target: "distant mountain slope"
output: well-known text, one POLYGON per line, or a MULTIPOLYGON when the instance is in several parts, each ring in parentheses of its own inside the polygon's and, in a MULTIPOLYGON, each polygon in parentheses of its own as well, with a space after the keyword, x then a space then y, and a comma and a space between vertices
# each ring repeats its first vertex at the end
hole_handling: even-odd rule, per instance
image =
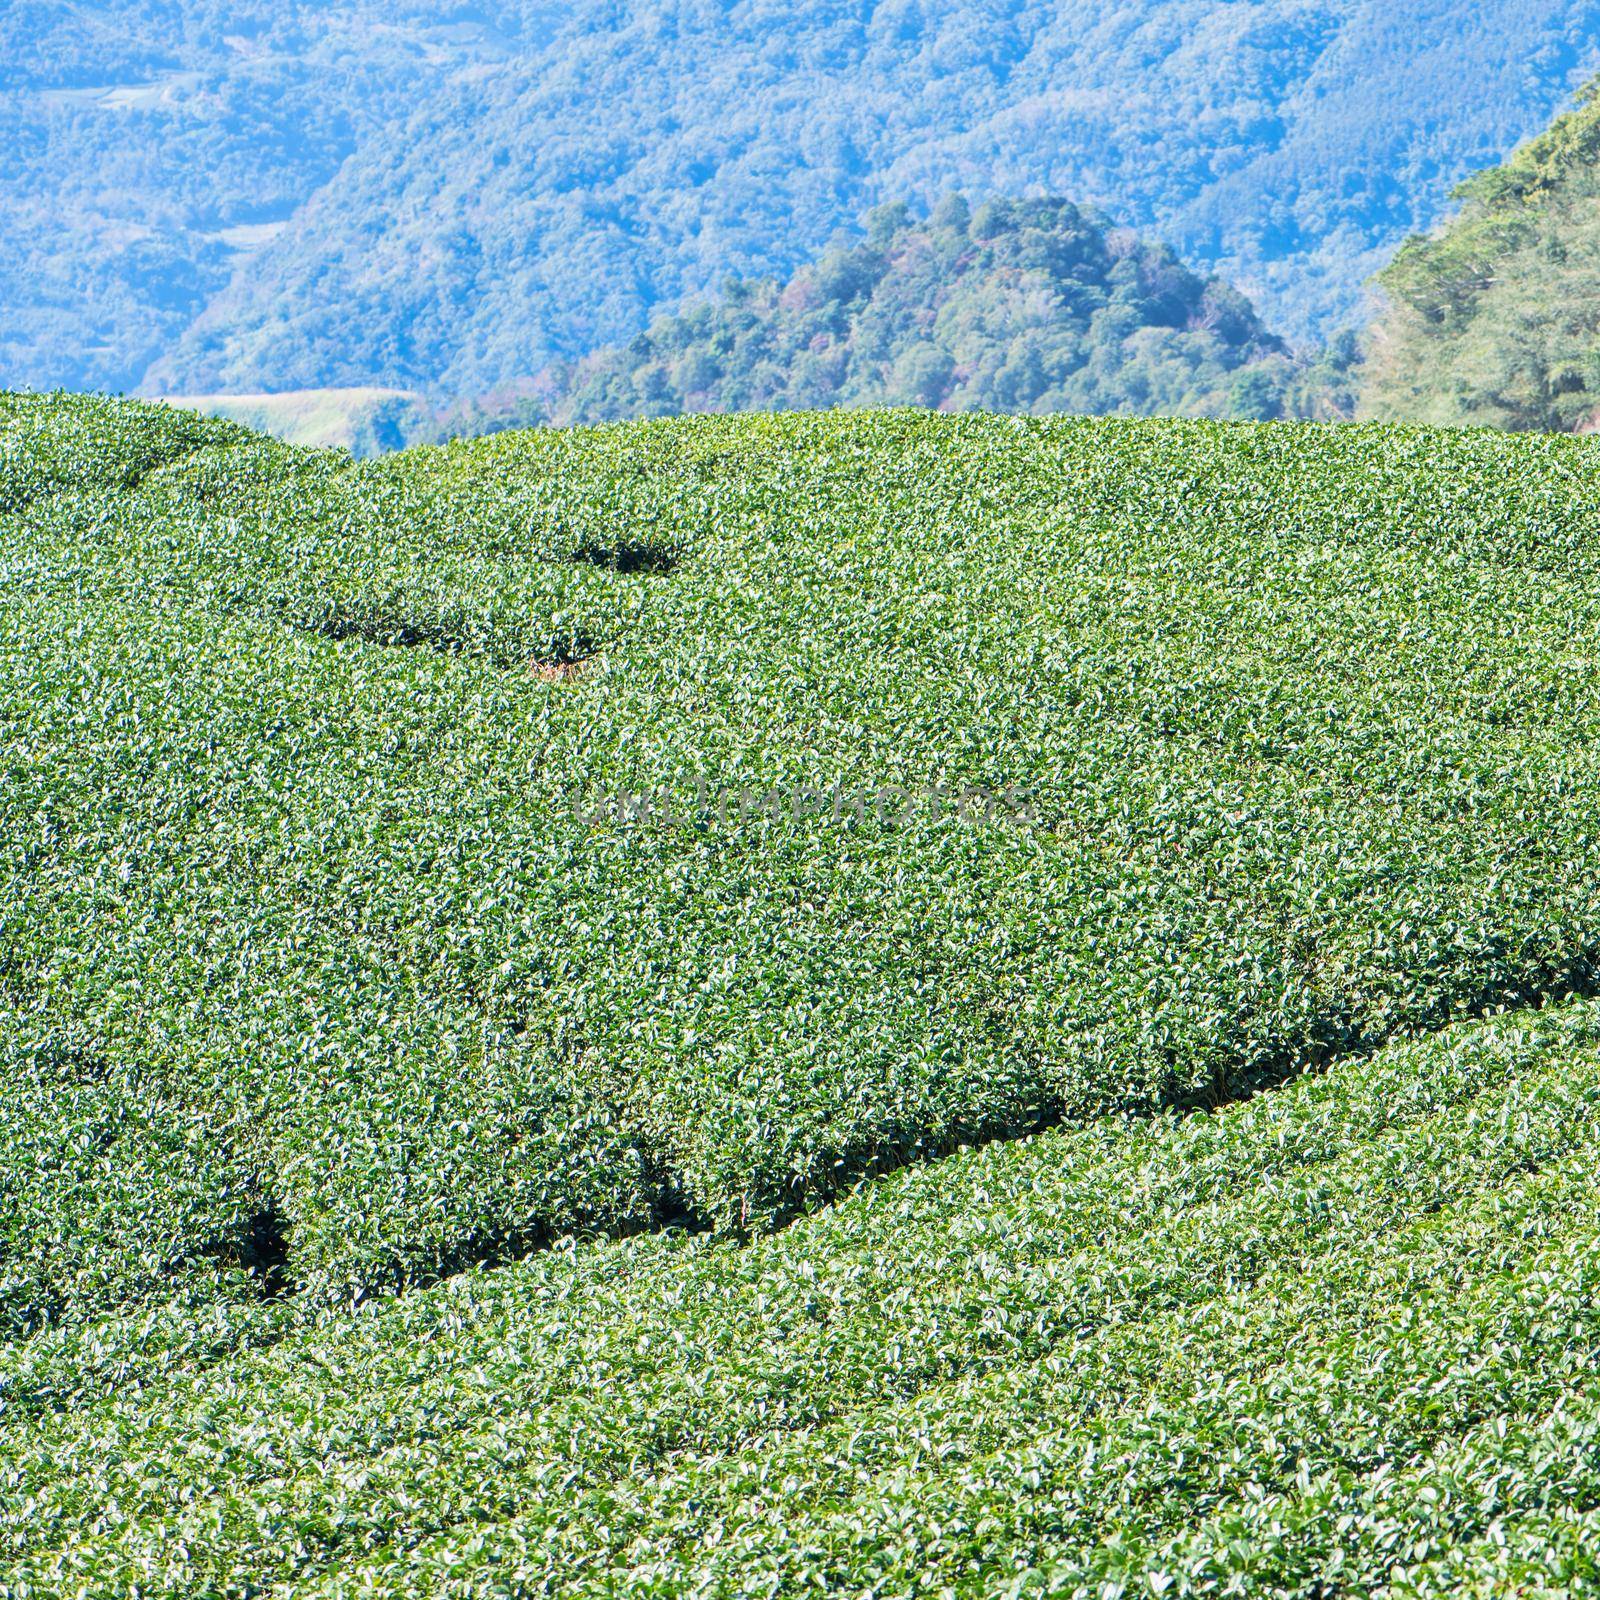
POLYGON ((730 283, 721 299, 656 322, 646 334, 556 373, 535 406, 544 419, 572 423, 701 411, 726 412, 901 403, 939 409, 1266 417, 1282 414, 1299 371, 1244 298, 1220 279, 1201 280, 1164 248, 1105 228, 1102 219, 1064 200, 993 201, 973 212, 964 199, 951 198, 927 222, 913 223, 904 206, 883 207, 868 220, 862 245, 834 250, 788 280, 730 283))
POLYGON ((404 390, 373 388, 330 388, 263 394, 173 396, 172 404, 226 418, 301 446, 340 446, 359 456, 369 456, 404 447, 413 437, 424 431, 421 398, 404 390))
POLYGON ((0 374, 13 383, 132 388, 215 296, 288 229, 298 209, 332 178, 361 142, 378 137, 439 75, 426 56, 425 7, 403 0, 387 7, 388 27, 377 27, 378 7, 364 4, 323 8, 274 0, 243 0, 238 4, 113 0, 90 11, 25 1, 0 7, 0 209, 0 374))
POLYGON ((1598 82, 1587 89, 1579 105, 1500 168, 1481 174, 1460 189, 1460 213, 1434 236, 1411 240, 1379 280, 1389 302, 1375 329, 1364 408, 1375 416, 1452 424, 1484 424, 1518 430, 1589 430, 1600 420, 1600 89, 1598 82))
POLYGON ((1220 0, 1092 0, 822 1, 807 7, 600 0, 480 8, 348 0, 326 7, 275 0, 111 0, 88 20, 31 2, 0 16, 0 133, 12 158, 0 185, 0 290, 10 313, 0 333, 0 381, 141 387, 154 394, 377 384, 469 394, 634 335, 655 309, 716 288, 727 275, 787 274, 869 204, 900 197, 931 205, 944 193, 1072 193, 1230 277, 1293 337, 1323 332, 1353 312, 1365 277, 1399 238, 1432 221, 1449 185, 1541 126, 1598 52, 1600 0, 1220 0))

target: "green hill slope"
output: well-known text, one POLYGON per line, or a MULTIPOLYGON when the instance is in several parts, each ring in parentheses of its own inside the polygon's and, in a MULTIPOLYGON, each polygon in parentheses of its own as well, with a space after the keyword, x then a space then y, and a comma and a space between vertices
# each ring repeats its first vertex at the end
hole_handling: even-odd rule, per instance
POLYGON ((1392 429, 837 412, 534 431, 358 463, 172 409, 61 397, 0 401, 0 1594, 511 1595, 1590 1593, 1598 1587, 1600 1013, 1594 1000, 1600 944, 1600 459, 1585 439, 1392 429))
POLYGON ((425 428, 426 411, 418 396, 405 390, 369 389, 312 390, 260 395, 196 395, 171 397, 168 404, 228 418, 293 444, 312 446, 338 446, 363 457, 401 448, 425 428))
POLYGON ((1499 168, 1482 174, 1459 190, 1460 213, 1433 237, 1412 239, 1379 279, 1388 304, 1375 327, 1363 408, 1373 416, 1449 424, 1483 424, 1519 430, 1588 430, 1600 414, 1600 107, 1592 85, 1580 105, 1499 168))
POLYGON ((17 1331, 133 1297, 258 1291, 265 1277, 338 1296, 428 1277, 572 1230, 631 1230, 683 1216, 728 1230, 778 1223, 864 1175, 979 1140, 1123 1108, 1222 1101, 1413 1027, 1588 982, 1600 936, 1591 620, 1595 459, 1579 442, 862 413, 521 434, 357 465, 168 410, 24 397, 6 402, 4 896, 6 1319, 17 1331))
POLYGON ((677 414, 896 404, 943 409, 1267 417, 1283 413, 1301 379, 1283 344, 1264 328, 1247 301, 1219 279, 1201 280, 1164 249, 1107 229, 1101 218, 1063 200, 993 201, 974 212, 957 197, 917 224, 903 206, 885 208, 868 219, 863 245, 833 251, 783 283, 729 284, 718 301, 657 323, 625 347, 600 353, 558 373, 540 397, 546 417, 562 424, 677 414))
POLYGON ((1108 1123, 972 1152, 885 1180, 783 1234, 744 1246, 675 1234, 560 1251, 320 1323, 286 1302, 105 1321, 0 1350, 0 1594, 263 1593, 300 1596, 1059 1593, 1578 1595, 1599 1585, 1600 1219, 1593 1168, 1600 1149, 1600 1018, 1590 1006, 1498 1021, 1389 1049, 1219 1116, 1108 1123))
POLYGON ((820 0, 810 5, 463 3, 273 0, 110 0, 85 12, 28 2, 0 12, 0 238, 0 384, 232 394, 374 385, 473 395, 631 337, 682 296, 712 293, 728 275, 786 277, 870 205, 898 198, 929 206, 946 193, 1068 193, 1237 282, 1272 325, 1298 340, 1325 336, 1358 309, 1363 281, 1406 234, 1434 221, 1452 182, 1495 161, 1544 124, 1596 57, 1600 6, 1585 0, 1122 0, 965 0, 936 7, 909 0, 820 0))

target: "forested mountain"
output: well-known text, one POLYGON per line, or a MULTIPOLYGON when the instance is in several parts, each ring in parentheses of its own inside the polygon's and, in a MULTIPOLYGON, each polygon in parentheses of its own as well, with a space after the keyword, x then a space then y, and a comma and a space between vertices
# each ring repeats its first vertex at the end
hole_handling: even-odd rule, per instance
POLYGON ((378 137, 438 75, 421 53, 423 7, 400 1, 387 9, 397 28, 379 27, 377 6, 316 7, 252 0, 224 6, 211 0, 111 0, 90 10, 23 0, 0 8, 0 207, 0 375, 14 384, 131 387, 178 341, 209 301, 253 263, 362 142, 378 137))
POLYGON ((1518 430, 1590 430, 1600 418, 1600 87, 1586 89, 1580 105, 1499 168, 1480 174, 1459 189, 1459 214, 1435 235, 1410 240, 1380 279, 1388 303, 1374 330, 1363 408, 1375 416, 1451 424, 1483 424, 1518 430))
MULTIPOLYGON (((925 222, 914 222, 904 205, 881 207, 866 220, 862 244, 833 250, 786 281, 731 282, 719 298, 658 321, 629 343, 552 370, 543 385, 498 420, 578 423, 696 411, 728 412, 893 404, 960 410, 1270 417, 1301 408, 1306 380, 1280 340, 1266 330, 1248 302, 1221 279, 1201 280, 1164 248, 1104 227, 1102 218, 1062 200, 990 201, 974 209, 953 195, 925 222)), ((468 412, 456 418, 458 427, 491 420, 468 412)))
POLYGON ((929 207, 945 194, 1065 193, 1171 245, 1200 268, 1229 276, 1291 338, 1320 335, 1353 315, 1363 280, 1399 238, 1433 221, 1452 182, 1495 161, 1545 121, 1596 57, 1600 0, 1131 0, 1108 8, 1097 0, 822 0, 801 9, 771 1, 515 0, 502 6, 281 0, 112 0, 88 13, 27 1, 0 9, 0 130, 9 158, 0 180, 0 381, 211 393, 370 383, 469 394, 634 336, 655 311, 716 290, 727 277, 787 276, 871 205, 898 198, 929 207))

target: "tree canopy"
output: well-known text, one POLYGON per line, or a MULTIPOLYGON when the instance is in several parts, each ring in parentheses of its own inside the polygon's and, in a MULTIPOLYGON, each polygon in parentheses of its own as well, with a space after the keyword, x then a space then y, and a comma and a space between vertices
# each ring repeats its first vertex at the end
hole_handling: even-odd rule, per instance
POLYGON ((1545 122, 1596 56, 1600 0, 1138 0, 1107 7, 1094 0, 820 0, 809 6, 688 0, 512 0, 506 4, 275 0, 109 0, 88 16, 25 0, 0 14, 0 133, 8 158, 0 184, 0 382, 178 393, 241 393, 371 385, 471 395, 634 337, 659 313, 716 291, 727 277, 785 279, 873 204, 902 199, 923 210, 945 195, 1069 194, 1235 282, 1287 338, 1316 341, 1358 313, 1364 280, 1407 233, 1433 223, 1453 181, 1497 160, 1545 122))
POLYGON ((1600 85, 1591 84, 1576 107, 1502 166, 1477 175, 1458 190, 1459 213, 1432 236, 1410 239, 1379 281, 1388 302, 1374 330, 1363 404, 1372 415, 1449 424, 1481 424, 1523 431, 1589 430, 1600 416, 1600 85))
POLYGON ((1190 272, 1167 248, 1108 227, 1102 216, 1063 199, 993 200, 975 207, 953 194, 920 221, 902 203, 880 207, 864 220, 862 243, 834 248, 786 280, 731 281, 719 297, 656 321, 645 334, 573 364, 557 364, 520 399, 460 409, 448 423, 459 432, 528 421, 579 423, 697 411, 728 412, 890 404, 940 409, 1267 418, 1310 407, 1306 376, 1242 295, 1222 279, 1190 272))

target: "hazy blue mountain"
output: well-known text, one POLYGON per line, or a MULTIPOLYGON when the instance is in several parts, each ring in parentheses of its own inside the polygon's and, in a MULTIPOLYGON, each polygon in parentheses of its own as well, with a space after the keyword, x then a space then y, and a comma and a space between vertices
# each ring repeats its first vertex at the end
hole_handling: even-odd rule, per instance
POLYGON ((1399 239, 1438 218, 1454 183, 1544 125, 1600 53, 1600 0, 1059 0, 816 0, 802 8, 772 0, 473 5, 116 0, 84 13, 15 0, 0 11, 0 135, 11 159, 0 179, 0 380, 201 392, 376 384, 470 393, 631 336, 660 308, 738 276, 786 275, 873 203, 900 198, 928 208, 945 194, 1063 193, 1162 239, 1202 270, 1223 272, 1289 337, 1320 335, 1354 314, 1365 278, 1399 239))

